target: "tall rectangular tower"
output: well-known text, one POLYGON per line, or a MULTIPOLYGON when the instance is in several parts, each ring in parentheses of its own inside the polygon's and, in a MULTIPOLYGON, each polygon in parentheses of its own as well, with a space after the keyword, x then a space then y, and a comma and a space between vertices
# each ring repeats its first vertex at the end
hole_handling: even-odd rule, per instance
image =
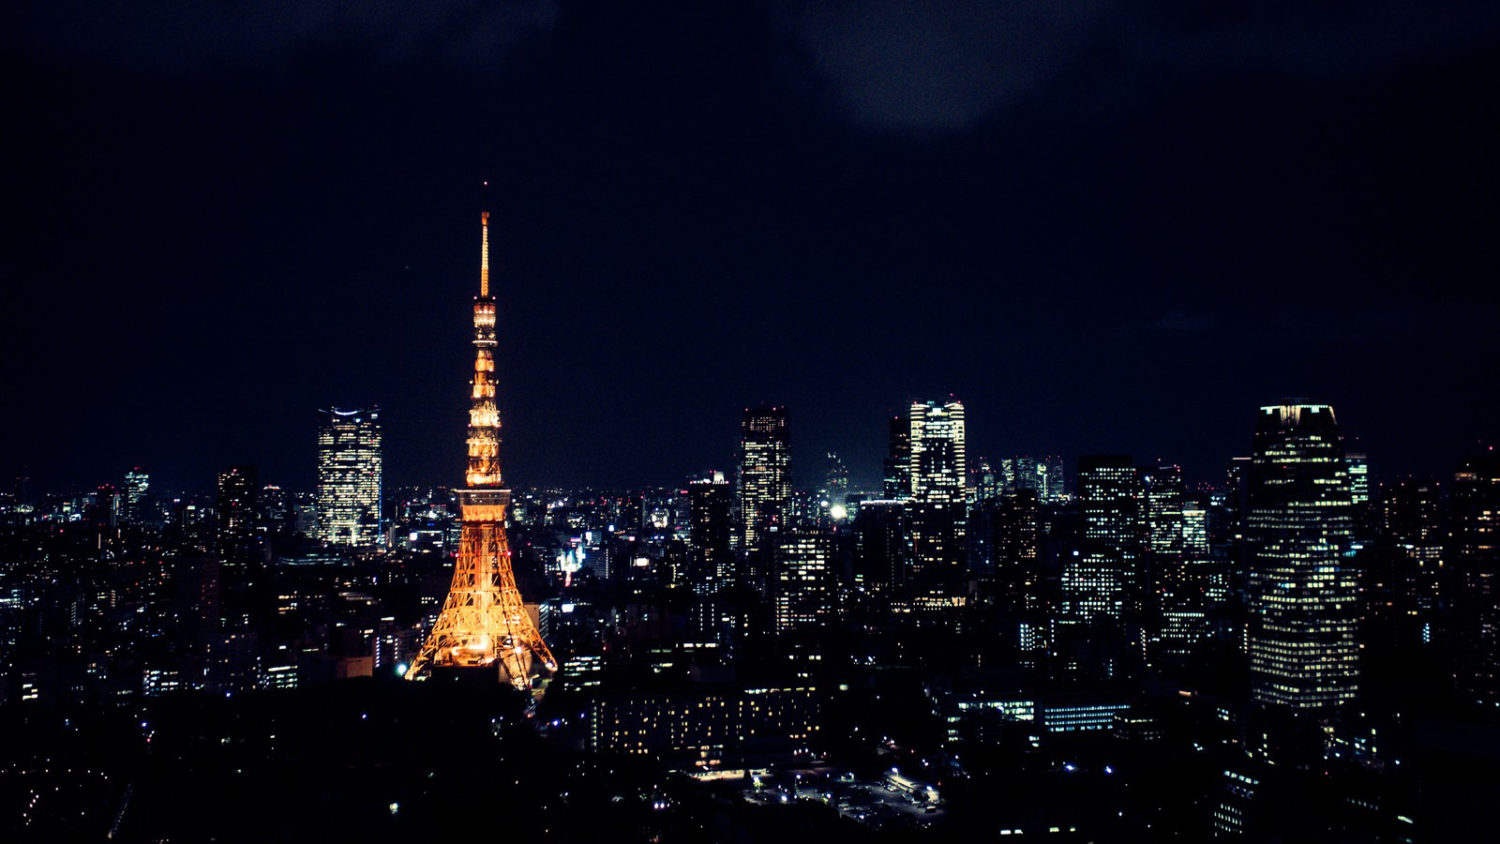
POLYGON ((259 484, 255 466, 236 466, 219 473, 217 483, 217 513, 216 536, 220 560, 231 565, 244 565, 254 562, 259 548, 257 525, 259 484))
POLYGON ((778 536, 774 547, 775 625, 778 633, 785 633, 826 623, 833 613, 834 584, 829 562, 830 552, 829 536, 820 534, 791 533, 778 536))
POLYGON ((128 521, 133 524, 140 524, 146 521, 146 498, 149 487, 149 475, 146 470, 140 467, 136 467, 125 474, 124 490, 125 498, 125 508, 128 521))
POLYGON ((742 547, 748 552, 757 552, 763 545, 768 535, 785 529, 790 506, 791 492, 789 469, 789 451, 786 409, 781 406, 759 406, 745 409, 742 420, 741 461, 739 473, 739 486, 742 547))
POLYGON ((1078 461, 1079 495, 1082 519, 1081 543, 1077 554, 1065 563, 1062 575, 1063 611, 1074 620, 1091 621, 1102 614, 1117 622, 1138 605, 1142 589, 1142 531, 1140 477, 1130 457, 1117 455, 1082 456, 1078 461))
POLYGON ((960 503, 966 500, 967 467, 965 414, 963 404, 954 398, 942 404, 931 401, 911 403, 909 419, 909 458, 912 498, 920 502, 960 503))
POLYGON ((319 540, 330 544, 366 547, 378 544, 381 540, 382 457, 379 407, 368 408, 345 410, 334 408, 320 411, 318 435, 318 477, 317 532, 319 540))
POLYGON ((711 477, 692 481, 688 484, 690 569, 689 574, 695 589, 702 589, 710 594, 732 581, 734 559, 730 548, 731 520, 731 490, 722 473, 716 472, 711 477))
POLYGON ((1352 700, 1358 688, 1357 583, 1349 556, 1353 524, 1351 489, 1338 427, 1330 405, 1290 403, 1260 407, 1248 480, 1246 530, 1251 557, 1248 581, 1250 620, 1248 639, 1254 700, 1283 711, 1325 710, 1352 700))
POLYGON ((1462 461, 1454 477, 1452 492, 1451 556, 1454 573, 1453 618, 1456 661, 1452 669, 1456 686, 1465 699, 1488 706, 1500 704, 1500 453, 1490 450, 1462 461))
POLYGON ((967 473, 965 412, 961 402, 950 398, 947 402, 917 401, 912 403, 908 417, 909 425, 911 504, 909 509, 914 558, 918 569, 939 565, 961 567, 966 560, 967 473))
POLYGON ((886 500, 897 501, 908 501, 911 496, 911 455, 910 422, 908 417, 897 415, 889 419, 889 436, 888 455, 884 462, 883 481, 883 495, 886 500))

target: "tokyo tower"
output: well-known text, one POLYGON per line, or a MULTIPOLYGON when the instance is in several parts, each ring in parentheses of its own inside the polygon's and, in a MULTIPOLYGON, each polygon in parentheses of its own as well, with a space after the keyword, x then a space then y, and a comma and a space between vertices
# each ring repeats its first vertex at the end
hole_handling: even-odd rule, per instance
POLYGON ((406 679, 424 679, 435 670, 496 670, 499 680, 524 691, 535 687, 557 670, 557 664, 526 609, 516 585, 505 526, 511 491, 504 486, 498 452, 500 423, 495 384, 496 302, 489 289, 488 212, 482 212, 480 293, 474 304, 474 345, 476 349, 467 440, 468 458, 466 488, 457 491, 461 510, 461 537, 452 582, 442 609, 422 649, 406 673, 406 679))

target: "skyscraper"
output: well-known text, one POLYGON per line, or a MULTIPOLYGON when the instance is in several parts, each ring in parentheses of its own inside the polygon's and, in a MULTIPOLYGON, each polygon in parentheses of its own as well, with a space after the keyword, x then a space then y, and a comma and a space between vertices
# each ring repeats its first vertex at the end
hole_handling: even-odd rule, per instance
POLYGON ((326 543, 362 547, 379 544, 381 537, 382 462, 381 431, 378 407, 350 410, 330 409, 320 411, 318 438, 318 479, 317 538, 326 543))
POLYGON ((779 406, 759 406, 745 409, 742 420, 741 460, 739 476, 739 487, 742 548, 751 553, 759 551, 768 535, 785 529, 789 512, 791 493, 786 408, 779 406))
POLYGON ((1139 476, 1130 457, 1113 455, 1081 457, 1078 462, 1079 494, 1082 518, 1081 542, 1076 554, 1065 563, 1062 575, 1063 613, 1078 621, 1091 621, 1101 614, 1117 621, 1138 605, 1142 589, 1141 543, 1142 531, 1140 508, 1139 476))
POLYGON ((236 466, 219 473, 217 481, 217 511, 216 536, 220 560, 231 565, 244 565, 254 562, 258 554, 259 546, 257 531, 258 499, 259 485, 255 466, 236 466))
POLYGON ((786 633, 800 628, 813 627, 827 623, 833 612, 834 585, 830 562, 830 540, 825 534, 785 533, 776 538, 774 547, 775 597, 775 625, 778 633, 786 633))
POLYGON ((1462 461, 1454 477, 1451 508, 1452 560, 1454 571, 1454 629, 1457 657, 1453 671, 1457 689, 1469 700, 1488 705, 1500 705, 1500 453, 1490 450, 1462 461))
POLYGON ((1421 620, 1430 621, 1438 607, 1447 538, 1446 509, 1441 486, 1435 482, 1415 479, 1403 479, 1381 489, 1382 532, 1395 547, 1394 552, 1403 561, 1396 573, 1397 582, 1392 585, 1405 610, 1416 613, 1421 620))
POLYGON ((1370 503, 1369 465, 1367 455, 1363 453, 1350 453, 1345 456, 1349 480, 1351 503, 1357 507, 1370 503))
POLYGON ((1145 506, 1144 519, 1147 543, 1154 559, 1166 562, 1180 559, 1183 553, 1183 515, 1185 492, 1181 467, 1173 465, 1141 471, 1141 483, 1145 506))
POLYGON ((919 569, 940 565, 960 566, 964 563, 967 496, 966 433, 964 407, 961 402, 951 399, 942 404, 932 401, 914 401, 910 407, 909 422, 911 505, 909 511, 914 557, 919 569))
POLYGON ((977 465, 972 470, 971 486, 974 492, 974 501, 979 504, 999 497, 1005 492, 1002 475, 996 472, 986 458, 981 457, 976 461, 977 465))
POLYGON ((855 546, 853 572, 855 581, 863 587, 901 586, 906 582, 910 567, 910 557, 905 505, 902 501, 882 500, 862 501, 853 523, 855 546))
POLYGON ((149 488, 149 474, 142 467, 136 467, 125 474, 124 489, 124 502, 127 521, 131 523, 138 524, 144 521, 146 517, 145 509, 147 492, 149 488))
POLYGON ((848 469, 837 454, 833 452, 827 452, 826 461, 825 481, 821 491, 823 500, 827 505, 843 504, 848 491, 848 469))
POLYGON ((1043 606, 1043 576, 1039 556, 1039 527, 1038 492, 1030 489, 1023 489, 1003 496, 999 501, 996 529, 996 597, 1001 610, 1016 618, 1036 618, 1043 606))
POLYGON ((1255 701, 1281 711, 1323 711, 1352 700, 1357 690, 1357 582, 1348 557, 1352 532, 1350 483, 1334 412, 1328 404, 1290 403, 1260 407, 1247 486, 1246 534, 1251 556, 1248 581, 1250 619, 1248 635, 1252 692, 1255 701))
POLYGON ((883 496, 886 500, 897 501, 908 501, 911 496, 911 446, 909 417, 899 416, 890 417, 888 436, 888 454, 884 462, 883 481, 883 496))
POLYGON ((728 584, 733 578, 734 559, 730 548, 731 520, 731 490, 722 473, 716 471, 712 477, 693 481, 688 484, 689 508, 689 575, 695 590, 714 591, 728 584))
POLYGON ((1162 667, 1162 659, 1183 660, 1209 635, 1209 612, 1213 605, 1215 568, 1211 559, 1207 528, 1207 508, 1202 499, 1186 495, 1181 468, 1173 465, 1141 470, 1146 561, 1152 584, 1145 603, 1151 620, 1149 660, 1154 667, 1162 667))

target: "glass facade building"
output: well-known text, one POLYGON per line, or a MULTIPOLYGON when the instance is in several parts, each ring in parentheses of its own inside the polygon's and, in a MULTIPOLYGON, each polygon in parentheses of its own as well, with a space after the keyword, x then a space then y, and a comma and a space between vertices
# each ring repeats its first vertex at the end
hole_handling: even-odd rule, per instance
POLYGON ((363 547, 376 545, 381 541, 382 461, 382 435, 378 408, 344 410, 333 408, 321 411, 318 432, 318 471, 317 538, 325 543, 363 547))
POLYGON ((1255 701, 1284 711, 1322 711, 1353 700, 1358 688, 1357 579, 1349 558, 1352 533, 1352 499, 1348 473, 1334 412, 1329 405, 1290 403, 1260 407, 1248 480, 1246 530, 1251 555, 1248 582, 1250 616, 1248 636, 1252 692, 1255 701))
POLYGON ((741 462, 738 477, 742 548, 747 552, 759 551, 768 535, 784 528, 790 505, 789 449, 786 410, 781 405, 745 408, 742 419, 741 462))
POLYGON ((915 562, 919 569, 939 565, 961 566, 966 555, 965 536, 968 494, 967 489, 966 433, 964 408, 961 402, 951 399, 941 404, 933 401, 913 402, 909 415, 909 465, 911 489, 910 526, 915 562))

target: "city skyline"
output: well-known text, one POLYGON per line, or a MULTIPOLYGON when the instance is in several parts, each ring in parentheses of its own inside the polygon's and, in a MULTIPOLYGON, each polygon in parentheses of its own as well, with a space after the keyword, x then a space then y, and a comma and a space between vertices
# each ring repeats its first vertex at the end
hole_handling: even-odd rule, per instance
POLYGON ((241 21, 203 11, 193 40, 151 11, 21 9, 0 54, 20 91, 14 202, 29 213, 7 233, 3 379, 22 413, 6 415, 0 473, 27 471, 43 486, 91 485, 141 464, 167 487, 209 488, 222 467, 250 464, 286 486, 309 487, 315 463, 306 435, 318 407, 380 405, 385 414, 389 483, 449 483, 465 408, 441 372, 461 371, 466 350, 450 334, 472 272, 470 220, 480 180, 492 179, 507 425, 525 448, 506 455, 518 484, 659 485, 732 464, 736 414, 762 401, 786 406, 806 470, 827 450, 841 454, 857 487, 875 483, 886 441, 881 419, 918 397, 956 395, 967 405, 972 455, 1127 453, 1183 466, 1189 482, 1216 479, 1224 459, 1249 452, 1244 410, 1300 394, 1336 405, 1379 477, 1444 471, 1496 427, 1500 398, 1472 386, 1495 380, 1493 197, 1497 184, 1490 84, 1500 66, 1500 12, 1474 1, 1431 16, 1414 3, 1391 3, 1376 17, 1352 9, 1189 12, 1168 1, 1160 18, 1092 7, 1051 19, 937 3, 899 15, 883 4, 818 12, 786 3, 716 15, 535 3, 477 22, 434 7, 423 20, 337 21, 310 5, 303 20, 242 32, 241 21), (84 390, 60 389, 93 365, 94 348, 108 349, 110 366, 84 390), (1050 47, 1033 52, 1004 49, 1011 36, 1050 47), (883 56, 863 78, 849 73, 865 55, 883 56))
POLYGON ((1500 5, 1092 0, 765 0, 728 4, 559 0, 125 4, 67 0, 0 11, 0 76, 14 115, 4 186, 17 220, 0 229, 0 387, 0 732, 0 839, 445 841, 481 830, 520 840, 682 842, 1074 841, 1489 842, 1500 783, 1500 358, 1500 204, 1500 5))

